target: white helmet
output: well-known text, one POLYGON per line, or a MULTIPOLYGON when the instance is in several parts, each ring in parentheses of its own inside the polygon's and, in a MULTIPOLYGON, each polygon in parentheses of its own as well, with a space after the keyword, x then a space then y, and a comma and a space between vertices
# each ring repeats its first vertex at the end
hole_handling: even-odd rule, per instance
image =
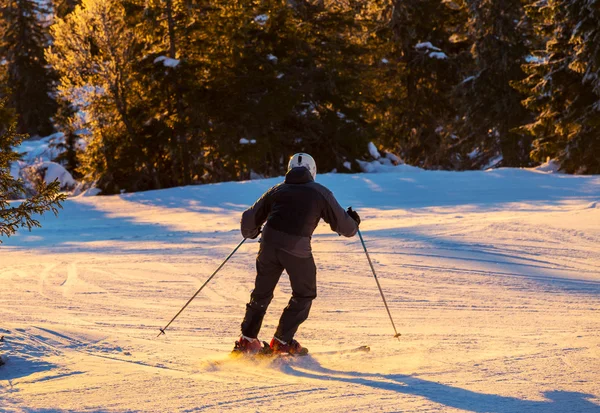
POLYGON ((315 162, 311 155, 304 153, 298 153, 293 155, 290 160, 288 164, 288 171, 293 168, 300 167, 304 167, 308 169, 312 175, 313 179, 316 179, 317 167, 315 162))

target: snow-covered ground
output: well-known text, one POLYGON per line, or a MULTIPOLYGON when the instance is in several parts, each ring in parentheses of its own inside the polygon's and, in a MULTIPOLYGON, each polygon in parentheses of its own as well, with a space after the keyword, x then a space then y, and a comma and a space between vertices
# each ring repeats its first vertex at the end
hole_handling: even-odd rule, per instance
MULTIPOLYGON (((399 166, 396 173, 318 176, 319 181, 332 189, 343 205, 352 205, 364 218, 361 227, 401 337, 396 340, 358 238, 341 238, 320 225, 313 242, 318 268, 319 296, 296 338, 311 350, 311 357, 255 361, 231 360, 227 355, 239 333, 239 325, 253 284, 256 241, 247 242, 169 329, 165 337, 156 335, 242 238, 237 228, 241 212, 278 179, 200 186, 107 197, 69 198, 59 218, 44 216, 42 229, 17 234, 0 246, 0 336, 6 365, 0 367, 0 412, 36 412, 73 411, 118 412, 280 411, 327 412, 600 412, 600 178, 505 169, 482 172, 427 172, 399 166), (370 353, 334 353, 335 349, 350 349, 370 344, 370 353)), ((265 320, 261 338, 269 341, 291 290, 284 275, 265 320)))

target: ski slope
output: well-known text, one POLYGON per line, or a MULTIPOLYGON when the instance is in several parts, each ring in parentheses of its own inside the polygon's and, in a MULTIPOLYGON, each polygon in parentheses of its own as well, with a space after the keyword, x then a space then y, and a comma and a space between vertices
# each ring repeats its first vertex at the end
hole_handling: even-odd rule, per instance
MULTIPOLYGON (((331 188, 342 205, 352 205, 363 217, 361 228, 401 337, 396 340, 358 238, 340 238, 321 223, 313 239, 320 288, 309 319, 301 328, 296 338, 312 351, 309 357, 253 361, 233 360, 227 356, 239 334, 239 327, 253 282, 257 241, 248 241, 161 338, 156 335, 241 240, 238 228, 241 212, 279 179, 217 184, 103 197, 78 197, 69 199, 59 217, 44 216, 42 229, 17 234, 0 245, 0 352, 7 363, 0 368, 0 412, 275 412, 600 412, 600 177, 551 174, 533 170, 503 169, 480 172, 431 172, 398 166, 393 173, 318 176, 318 181, 331 188), (371 352, 334 352, 370 344, 371 352)), ((266 316, 260 338, 269 341, 291 292, 285 273, 266 316)))

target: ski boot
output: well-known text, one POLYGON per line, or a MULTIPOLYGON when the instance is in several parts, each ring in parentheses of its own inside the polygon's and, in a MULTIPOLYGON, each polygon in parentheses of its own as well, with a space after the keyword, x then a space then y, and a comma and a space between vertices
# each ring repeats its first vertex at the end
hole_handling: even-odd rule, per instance
POLYGON ((270 348, 273 354, 284 354, 286 353, 295 356, 302 356, 308 354, 308 349, 301 346, 299 342, 294 339, 287 343, 275 337, 273 337, 270 344, 270 348))
POLYGON ((239 340, 235 342, 235 345, 232 354, 237 355, 245 354, 250 355, 254 355, 263 352, 263 344, 256 338, 252 338, 242 335, 239 340))

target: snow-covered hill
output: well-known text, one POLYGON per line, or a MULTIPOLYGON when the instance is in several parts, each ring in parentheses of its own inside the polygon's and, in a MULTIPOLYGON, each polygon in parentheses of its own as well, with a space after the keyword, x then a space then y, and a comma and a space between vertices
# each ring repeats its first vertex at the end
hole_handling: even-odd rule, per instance
MULTIPOLYGON (((170 328, 165 336, 156 337, 159 331, 197 289, 241 239, 238 229, 240 213, 278 179, 209 185, 106 197, 69 198, 59 218, 43 216, 44 228, 5 239, 0 248, 0 334, 5 336, 0 348, 7 365, 0 367, 0 411, 49 412, 59 411, 172 412, 220 411, 387 412, 600 412, 600 178, 505 169, 482 172, 427 172, 401 166, 393 174, 319 175, 318 180, 332 189, 343 205, 352 205, 364 218, 361 227, 401 337, 396 341, 358 238, 340 238, 322 224, 313 238, 320 292, 308 321, 301 327, 297 338, 312 351, 310 357, 251 362, 226 357, 239 333, 239 326, 253 283, 257 242, 247 242, 170 328), (334 353, 336 349, 350 349, 365 344, 372 346, 370 353, 334 353)), ((265 320, 261 338, 269 341, 291 290, 284 275, 265 320)))

